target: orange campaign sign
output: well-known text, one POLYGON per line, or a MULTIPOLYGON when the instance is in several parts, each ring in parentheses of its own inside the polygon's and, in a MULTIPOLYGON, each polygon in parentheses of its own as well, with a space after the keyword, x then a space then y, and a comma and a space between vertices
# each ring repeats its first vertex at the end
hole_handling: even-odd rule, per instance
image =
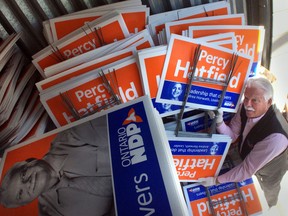
POLYGON ((181 106, 174 105, 166 103, 158 103, 155 101, 162 72, 166 56, 167 46, 158 46, 148 49, 142 50, 138 52, 138 57, 139 65, 142 76, 141 75, 145 94, 150 96, 154 107, 156 108, 159 113, 161 117, 163 117, 179 112, 181 106))
POLYGON ((185 7, 182 11, 181 9, 178 14, 180 20, 181 19, 188 19, 202 17, 215 16, 231 14, 231 12, 230 7, 231 7, 229 2, 222 1, 218 1, 220 2, 209 3, 201 5, 198 5, 196 6, 190 8, 192 9, 186 8, 185 7))
POLYGON ((165 23, 165 29, 167 40, 167 42, 169 42, 171 34, 175 34, 182 35, 182 31, 187 30, 188 30, 189 26, 194 26, 215 25, 244 25, 245 20, 244 19, 244 14, 230 14, 232 15, 227 15, 215 16, 205 17, 190 19, 180 20, 172 22, 169 22, 165 23))
POLYGON ((230 49, 234 51, 237 51, 237 45, 236 38, 234 32, 227 32, 229 33, 224 33, 208 36, 197 38, 197 40, 200 40, 204 42, 213 43, 213 45, 223 46, 224 47, 230 49))
MULTIPOLYGON (((92 50, 82 54, 58 63, 49 67, 45 68, 44 72, 45 76, 43 77, 50 77, 61 72, 63 72, 69 69, 92 60, 112 54, 122 50, 127 50, 127 49, 132 47, 138 50, 151 47, 154 46, 154 43, 149 32, 145 29, 129 37, 110 44, 105 45, 98 48, 94 50, 92 50)), ((123 55, 120 52, 119 55, 123 55)))
POLYGON ((120 14, 116 14, 108 19, 102 20, 100 21, 103 17, 100 18, 95 21, 91 22, 83 28, 76 31, 71 35, 68 35, 60 40, 54 43, 50 46, 44 49, 45 51, 40 51, 41 54, 37 54, 33 55, 38 57, 32 60, 32 62, 39 71, 43 73, 44 69, 49 66, 53 65, 62 61, 87 52, 93 49, 95 49, 105 44, 113 43, 114 42, 125 38, 129 36, 129 33, 127 27, 124 22, 123 18, 120 14))
POLYGON ((160 82, 158 93, 157 92, 156 102, 164 102, 182 106, 185 96, 187 95, 187 101, 186 106, 192 108, 211 109, 209 110, 217 109, 225 83, 227 83, 227 90, 224 96, 224 99, 221 105, 224 111, 231 112, 236 112, 243 92, 243 86, 248 77, 252 63, 251 57, 242 53, 237 53, 237 56, 232 50, 210 44, 200 43, 196 40, 182 36, 173 34, 169 44, 160 82), (194 63, 193 61, 195 50, 200 47, 199 57, 194 63), (193 76, 193 80, 191 88, 187 88, 190 75, 193 76), (191 69, 195 67, 195 72, 191 69))
POLYGON ((261 215, 262 211, 262 207, 254 184, 252 178, 243 181, 238 183, 229 183, 221 184, 210 187, 206 190, 204 186, 197 184, 193 184, 187 185, 183 187, 185 197, 188 207, 190 215, 197 216, 213 216, 212 211, 209 204, 209 200, 207 190, 209 190, 211 203, 213 206, 214 211, 216 215, 261 215), (241 204, 241 196, 244 198, 241 204), (237 184, 238 190, 235 184, 237 184), (247 211, 247 214, 244 212, 247 211))
POLYGON ((123 103, 133 100, 143 95, 142 85, 140 75, 136 61, 134 58, 128 57, 129 58, 118 62, 116 62, 101 69, 93 70, 89 73, 81 75, 66 81, 57 86, 48 89, 41 94, 40 97, 42 103, 49 115, 57 127, 65 125, 71 122, 75 121, 72 110, 68 108, 61 94, 65 96, 73 106, 73 110, 77 112, 81 116, 97 111, 100 108, 105 105, 109 106, 113 98, 110 92, 106 88, 102 78, 98 73, 102 70, 106 76, 114 91, 116 93, 123 103))
POLYGON ((125 58, 133 55, 136 51, 134 47, 131 47, 126 49, 114 52, 112 54, 104 55, 103 57, 97 58, 69 69, 51 77, 45 79, 35 84, 40 92, 46 89, 72 78, 99 68, 125 58))
POLYGON ((141 31, 121 41, 119 45, 113 49, 113 51, 117 51, 120 50, 125 49, 132 46, 139 50, 152 47, 154 46, 154 42, 153 42, 152 38, 147 29, 145 29, 141 31))
POLYGON ((231 143, 231 138, 227 136, 217 134, 213 134, 213 136, 208 138, 202 137, 178 137, 172 136, 167 132, 170 147, 173 157, 174 163, 179 180, 183 182, 197 182, 199 178, 203 178, 211 176, 218 176, 231 143))
MULTIPOLYGON (((63 16, 59 18, 55 18, 50 20, 50 25, 54 42, 60 39, 85 25, 85 23, 90 22, 95 20, 103 15, 107 14, 110 11, 98 11, 91 13, 84 13, 66 16, 63 16)), ((130 33, 136 33, 140 31, 145 29, 146 22, 148 14, 148 9, 144 6, 135 6, 131 8, 127 7, 126 9, 122 8, 117 10, 123 17, 125 23, 130 33)))
POLYGON ((44 69, 44 77, 48 78, 52 76, 56 75, 71 68, 75 67, 79 65, 87 62, 100 57, 106 55, 112 51, 110 50, 112 50, 119 45, 122 40, 116 42, 102 46, 96 49, 94 49, 82 54, 66 60, 60 62, 56 64, 50 66, 44 69))
POLYGON ((104 12, 96 12, 89 14, 81 14, 58 17, 53 19, 51 19, 49 21, 53 39, 54 42, 60 39, 81 27, 87 22, 89 22, 95 20, 100 17, 104 14, 108 12, 106 11, 102 11, 104 12))
POLYGON ((247 54, 253 58, 253 63, 251 71, 250 76, 255 76, 258 68, 260 65, 264 42, 264 36, 265 30, 263 26, 259 26, 241 25, 243 26, 235 25, 226 25, 221 26, 199 26, 196 28, 192 26, 189 27, 189 37, 196 38, 211 35, 217 34, 221 33, 234 32, 236 38, 238 50, 241 53, 247 54))
POLYGON ((220 2, 215 2, 207 4, 199 5, 180 9, 152 15, 148 17, 148 28, 150 29, 152 37, 153 38, 155 43, 157 44, 158 39, 156 39, 158 34, 164 29, 165 29, 165 24, 166 22, 170 22, 178 20, 187 19, 197 18, 211 16, 217 16, 231 14, 230 8, 230 4, 228 2, 224 1, 218 1, 220 2))

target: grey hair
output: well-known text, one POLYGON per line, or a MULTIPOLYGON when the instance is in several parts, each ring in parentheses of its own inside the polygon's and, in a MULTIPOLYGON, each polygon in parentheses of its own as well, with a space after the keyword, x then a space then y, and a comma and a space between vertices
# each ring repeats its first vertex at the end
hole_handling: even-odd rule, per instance
POLYGON ((39 160, 35 158, 29 158, 24 161, 17 162, 8 170, 3 179, 0 188, 0 204, 5 207, 10 208, 20 207, 18 206, 20 205, 13 203, 11 203, 7 198, 7 187, 9 186, 10 182, 13 177, 21 172, 25 167, 28 163, 39 160))
POLYGON ((261 77, 257 77, 259 78, 252 78, 248 79, 247 84, 246 82, 246 87, 250 88, 252 87, 259 88, 263 90, 264 90, 264 95, 263 95, 265 100, 268 101, 270 99, 274 100, 273 99, 274 95, 274 90, 272 85, 268 79, 261 77))
POLYGON ((5 206, 6 207, 11 208, 16 207, 6 199, 6 193, 7 193, 6 189, 8 186, 11 179, 16 174, 23 169, 23 166, 28 162, 24 161, 23 161, 15 163, 9 170, 8 170, 3 179, 1 184, 0 191, 0 201, 1 205, 5 206))

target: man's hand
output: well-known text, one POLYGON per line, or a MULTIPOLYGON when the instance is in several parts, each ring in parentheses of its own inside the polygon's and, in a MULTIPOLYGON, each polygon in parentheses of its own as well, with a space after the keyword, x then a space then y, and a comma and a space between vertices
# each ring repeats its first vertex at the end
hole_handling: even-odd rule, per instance
POLYGON ((216 124, 218 124, 218 125, 222 123, 223 121, 223 110, 221 109, 216 110, 218 111, 208 111, 208 114, 211 119, 217 118, 216 119, 216 124))
POLYGON ((200 178, 197 180, 201 181, 199 183, 206 187, 213 186, 211 185, 216 185, 217 183, 217 177, 207 177, 205 178, 200 178))

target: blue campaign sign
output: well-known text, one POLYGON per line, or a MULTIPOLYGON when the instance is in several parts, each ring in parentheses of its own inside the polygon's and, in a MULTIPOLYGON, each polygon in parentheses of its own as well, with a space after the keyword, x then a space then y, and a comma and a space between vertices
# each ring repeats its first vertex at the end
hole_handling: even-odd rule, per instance
POLYGON ((118 216, 137 215, 163 215, 167 216, 172 215, 171 209, 163 178, 155 148, 155 144, 151 132, 151 128, 149 124, 143 101, 142 101, 115 111, 108 114, 109 135, 112 166, 114 189, 117 212, 118 216))
POLYGON ((181 108, 181 107, 182 106, 173 104, 162 102, 164 103, 160 103, 156 102, 156 98, 152 99, 153 106, 156 108, 159 113, 159 114, 163 114, 167 113, 167 115, 170 115, 176 112, 179 112, 181 108))
POLYGON ((213 140, 204 142, 193 141, 187 140, 169 140, 169 144, 173 155, 218 155, 222 156, 227 150, 227 145, 228 147, 230 143, 224 142, 213 142, 213 140))
MULTIPOLYGON (((217 107, 222 93, 222 90, 219 90, 200 86, 192 85, 190 90, 189 95, 187 102, 188 103, 187 105, 191 104, 191 107, 199 105, 214 107, 217 107)), ((188 86, 187 84, 179 83, 174 82, 165 80, 163 85, 163 89, 167 89, 167 91, 162 91, 161 98, 164 99, 171 100, 171 103, 174 103, 180 105, 184 99, 186 89, 188 86), (178 84, 179 85, 179 89, 181 88, 181 92, 180 94, 180 90, 178 90, 178 94, 179 94, 177 98, 173 98, 170 92, 173 90, 170 90, 172 85, 176 85, 178 84)), ((224 108, 235 109, 238 103, 240 95, 240 93, 231 92, 227 91, 224 97, 221 108, 222 107, 224 108)))

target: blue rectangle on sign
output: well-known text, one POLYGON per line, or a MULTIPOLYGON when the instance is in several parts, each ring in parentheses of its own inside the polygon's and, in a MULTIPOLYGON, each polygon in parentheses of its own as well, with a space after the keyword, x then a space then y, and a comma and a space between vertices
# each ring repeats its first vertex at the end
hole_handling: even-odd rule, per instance
POLYGON ((114 189, 115 195, 117 212, 119 216, 136 215, 163 215, 168 216, 172 214, 163 178, 154 144, 153 138, 143 102, 139 102, 108 114, 109 135, 113 176, 114 189))
MULTIPOLYGON (((222 90, 219 90, 200 86, 192 85, 189 94, 187 102, 189 103, 203 105, 209 106, 213 106, 217 107, 219 102, 219 98, 221 97, 222 90)), ((165 80, 163 88, 166 91, 162 91, 161 96, 161 98, 169 100, 184 101, 185 91, 188 86, 187 84, 179 83, 174 82, 165 80), (176 99, 171 96, 172 88, 171 86, 176 85, 177 83, 180 87, 181 85, 182 92, 176 99)), ((240 95, 235 93, 230 92, 226 92, 224 98, 222 105, 223 108, 235 109, 237 105, 240 95)))

